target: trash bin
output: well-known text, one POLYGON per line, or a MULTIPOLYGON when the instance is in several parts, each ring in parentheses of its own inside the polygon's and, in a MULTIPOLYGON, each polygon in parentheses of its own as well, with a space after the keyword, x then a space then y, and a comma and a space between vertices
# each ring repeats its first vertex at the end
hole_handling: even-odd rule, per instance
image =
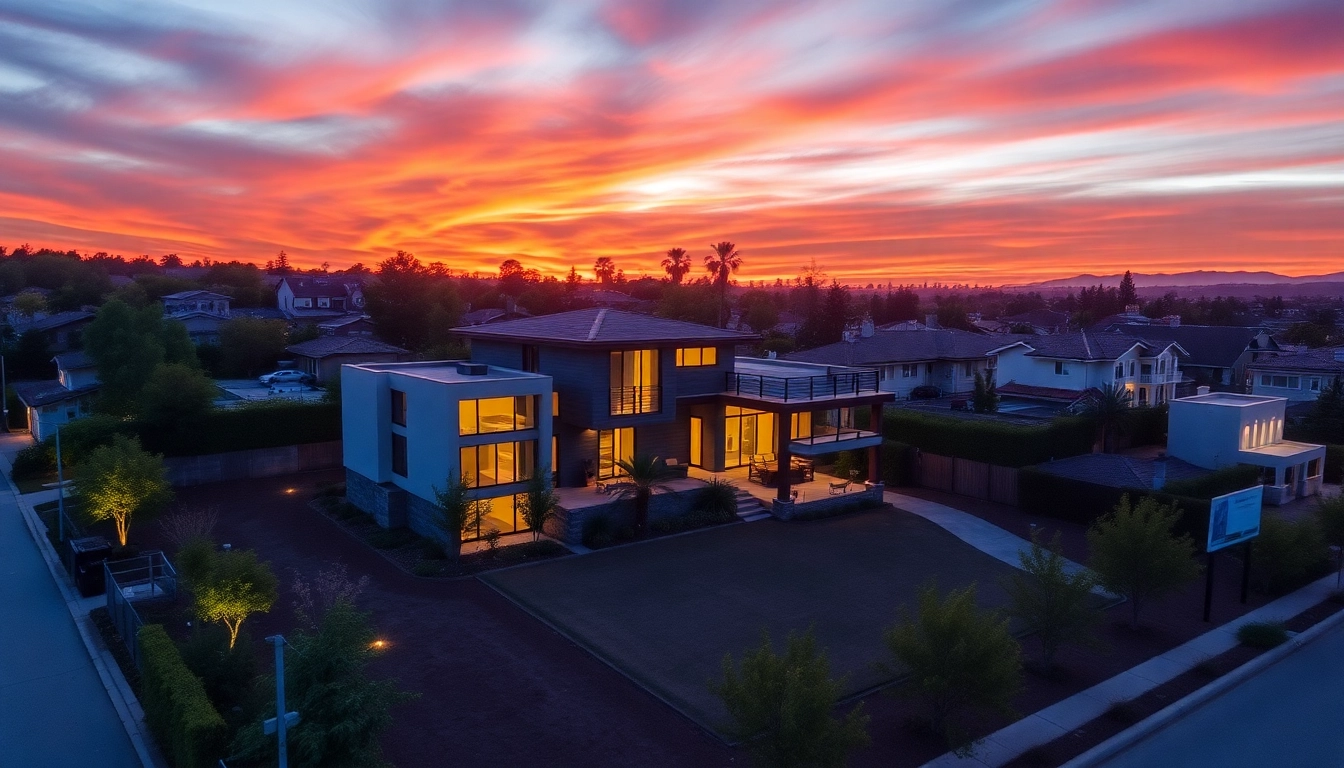
POLYGON ((81 595, 87 597, 103 594, 105 590, 104 563, 112 549, 110 542, 105 537, 96 536, 69 540, 70 572, 81 595))

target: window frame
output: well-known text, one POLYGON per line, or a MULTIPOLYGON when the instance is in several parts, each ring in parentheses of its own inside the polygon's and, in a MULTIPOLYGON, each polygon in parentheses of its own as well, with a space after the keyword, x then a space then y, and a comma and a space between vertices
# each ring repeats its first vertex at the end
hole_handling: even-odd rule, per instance
POLYGON ((403 427, 407 426, 407 401, 406 394, 403 390, 390 389, 390 395, 391 413, 390 418, 392 424, 403 427))
POLYGON ((675 349, 675 367, 682 368, 712 367, 717 365, 717 346, 703 346, 701 347, 679 347, 675 349))
POLYGON ((404 478, 409 478, 409 460, 407 440, 406 435, 394 432, 391 436, 391 469, 392 473, 404 478))
POLYGON ((504 395, 491 398, 466 398, 458 401, 459 437, 483 435, 504 434, 537 428, 537 412, 539 405, 539 395, 528 395, 504 395), (493 428, 484 430, 481 418, 481 402, 512 399, 513 427, 506 429, 493 428), (468 431, 468 423, 472 424, 471 431, 468 431))
POLYGON ((537 440, 523 440, 521 441, 506 441, 459 447, 459 475, 469 475, 471 480, 467 487, 474 489, 494 487, 528 482, 532 480, 537 470, 537 440), (512 446, 513 465, 510 471, 510 479, 501 482, 499 467, 499 446, 512 446), (483 453, 492 457, 493 479, 488 483, 482 483, 483 474, 481 469, 483 453), (472 457, 469 468, 467 458, 469 451, 472 457))

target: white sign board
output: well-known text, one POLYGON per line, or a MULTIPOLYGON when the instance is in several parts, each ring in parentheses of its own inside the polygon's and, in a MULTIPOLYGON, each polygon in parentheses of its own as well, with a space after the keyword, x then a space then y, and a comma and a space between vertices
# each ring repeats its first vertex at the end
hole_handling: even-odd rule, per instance
POLYGON ((1263 491, 1259 485, 1255 487, 1216 497, 1211 500, 1207 548, 1206 552, 1212 552, 1250 540, 1259 534, 1263 491))

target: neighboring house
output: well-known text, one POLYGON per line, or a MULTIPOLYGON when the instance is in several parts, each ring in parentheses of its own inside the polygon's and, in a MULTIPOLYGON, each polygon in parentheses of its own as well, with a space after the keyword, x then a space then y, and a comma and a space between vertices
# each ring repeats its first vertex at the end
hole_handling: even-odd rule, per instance
POLYGON ((40 332, 46 336, 49 352, 65 352, 79 347, 82 331, 95 317, 94 313, 80 310, 61 312, 15 323, 12 327, 16 337, 29 332, 40 332))
POLYGON ((1323 388, 1329 387, 1336 378, 1344 379, 1344 347, 1308 350, 1300 352, 1284 352, 1263 356, 1246 366, 1252 394, 1286 398, 1291 404, 1317 400, 1323 388))
POLYGON ((1155 405, 1174 399, 1176 385, 1183 379, 1178 361, 1189 353, 1177 342, 1151 342, 1117 333, 1074 332, 1030 337, 993 349, 989 353, 997 356, 997 389, 1002 394, 1056 401, 1062 399, 1060 393, 1079 393, 1091 389, 1105 389, 1118 385, 1130 391, 1133 406, 1155 405))
POLYGON ((1251 362, 1270 353, 1279 351, 1279 347, 1265 327, 1166 325, 1138 325, 1130 323, 1114 323, 1107 327, 1107 332, 1116 332, 1154 343, 1177 343, 1190 354, 1180 362, 1192 395, 1196 386, 1209 386, 1216 391, 1243 391, 1246 383, 1246 366, 1251 362))
POLYGON ((1013 327, 1020 328, 1024 326, 1031 327, 1035 334, 1056 334, 1068 331, 1069 317, 1068 313, 1047 309, 1038 309, 1022 313, 998 318, 998 322, 1002 323, 1010 332, 1013 327))
MULTIPOLYGON (((876 464, 881 435, 854 427, 856 409, 871 408, 870 423, 880 423, 880 409, 893 395, 879 390, 876 370, 732 357, 735 346, 760 340, 756 335, 606 308, 592 308, 454 330, 471 341, 471 363, 347 366, 342 379, 348 494, 353 503, 376 514, 408 501, 409 508, 431 503, 433 487, 465 471, 475 479, 475 497, 491 499, 491 511, 500 510, 500 531, 519 530, 505 521, 527 479, 548 467, 557 486, 574 487, 622 476, 618 462, 645 454, 715 472, 760 462, 791 468, 793 456, 813 456, 845 449, 869 449, 869 464, 876 464)), ((791 473, 782 472, 776 483, 778 499, 790 503, 791 473)))
POLYGON ((323 336, 286 347, 286 351, 295 356, 295 367, 312 375, 319 384, 340 378, 341 366, 369 363, 403 362, 409 359, 409 351, 368 338, 353 336, 323 336))
POLYGON ((881 390, 895 394, 898 399, 906 399, 917 386, 935 386, 943 396, 973 392, 975 374, 990 375, 995 365, 990 351, 1005 345, 1004 335, 988 335, 953 329, 927 329, 921 330, 897 331, 879 330, 869 335, 787 355, 789 360, 831 365, 871 367, 878 370, 881 390))
POLYGON ((375 327, 370 317, 363 314, 350 314, 338 318, 318 323, 317 327, 324 335, 339 336, 353 336, 370 338, 375 336, 375 327))
POLYGON ((206 290, 192 290, 162 296, 165 316, 176 317, 200 313, 225 318, 230 317, 231 297, 206 290))
POLYGON ((26 410, 29 429, 34 439, 40 442, 53 433, 57 427, 92 413, 93 400, 99 387, 96 365, 84 352, 72 352, 58 355, 52 360, 57 364, 58 376, 57 380, 30 382, 17 382, 12 385, 18 398, 26 410))
POLYGON ((515 307, 513 309, 501 308, 488 308, 469 311, 465 313, 462 319, 463 325, 470 327, 530 317, 531 313, 515 307))
POLYGON ((639 306, 645 302, 624 292, 597 287, 581 288, 576 294, 576 298, 580 301, 592 304, 598 307, 624 309, 628 310, 639 306))
POLYGON ((289 319, 314 322, 339 317, 353 311, 363 311, 365 304, 362 282, 356 278, 336 276, 285 276, 276 287, 277 307, 289 319))
POLYGON ((1173 457, 1210 470, 1240 464, 1260 467, 1265 503, 1282 504, 1295 498, 1319 494, 1321 486, 1326 452, 1325 446, 1283 440, 1286 398, 1230 393, 1212 393, 1172 400, 1170 406, 1168 436, 1168 453, 1173 457))

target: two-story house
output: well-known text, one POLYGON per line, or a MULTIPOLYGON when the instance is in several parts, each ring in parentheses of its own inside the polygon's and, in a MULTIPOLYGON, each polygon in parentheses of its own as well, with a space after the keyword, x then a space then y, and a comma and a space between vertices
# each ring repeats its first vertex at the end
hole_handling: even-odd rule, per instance
POLYGON ((231 318, 231 298, 225 295, 205 290, 192 290, 162 296, 165 318, 178 321, 186 327, 189 336, 196 345, 218 343, 220 327, 231 318))
POLYGON ((1299 352, 1281 352, 1260 357, 1246 366, 1251 394, 1286 398, 1290 405, 1316 401, 1323 389, 1330 387, 1337 378, 1344 379, 1344 347, 1307 350, 1299 352))
POLYGON ((365 304, 362 282, 356 278, 337 276, 285 276, 276 287, 277 306, 287 319, 317 321, 338 317, 350 312, 363 312, 365 304))
POLYGON ((947 396, 973 392, 976 373, 992 378, 995 362, 989 351, 1005 345, 1009 340, 1028 337, 980 334, 961 330, 924 328, 917 330, 878 330, 873 334, 787 355, 786 359, 830 365, 871 367, 879 372, 880 390, 893 393, 898 399, 908 399, 916 387, 935 387, 940 395, 947 396))
POLYGON ((1107 327, 1107 332, 1116 332, 1156 344, 1176 342, 1190 355, 1180 361, 1189 393, 1180 394, 1193 394, 1197 386, 1208 386, 1215 391, 1245 391, 1246 365, 1280 349, 1266 328, 1256 327, 1180 325, 1177 318, 1177 325, 1161 324, 1140 325, 1131 323, 1114 323, 1107 327))
POLYGON ((1133 406, 1157 405, 1174 399, 1176 386, 1182 379, 1179 360, 1189 355, 1177 342, 1151 342, 1118 333, 1076 332, 1032 337, 1015 341, 990 351, 997 356, 997 389, 1002 394, 1050 400, 1067 400, 1090 389, 1107 389, 1118 385, 1131 392, 1133 406))
POLYGON ((84 352, 76 351, 57 355, 53 360, 57 367, 58 379, 46 381, 17 382, 12 385, 20 402, 26 410, 28 423, 32 437, 39 442, 50 435, 60 426, 92 413, 94 398, 99 388, 96 363, 84 352))

